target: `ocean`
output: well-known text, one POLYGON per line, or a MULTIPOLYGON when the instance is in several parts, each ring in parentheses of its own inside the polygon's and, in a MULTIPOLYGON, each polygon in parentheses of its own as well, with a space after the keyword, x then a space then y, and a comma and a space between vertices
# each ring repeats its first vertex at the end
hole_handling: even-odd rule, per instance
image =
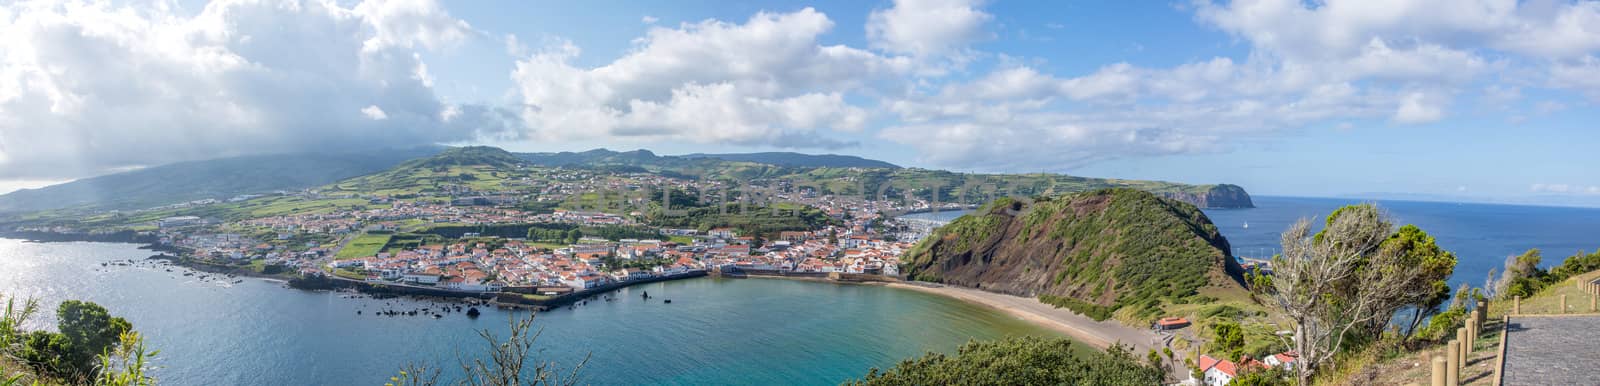
MULTIPOLYGON (((982 306, 914 291, 877 286, 762 279, 698 278, 628 287, 616 294, 617 302, 591 301, 586 305, 540 313, 534 323, 543 330, 537 346, 545 351, 537 357, 569 370, 587 355, 591 357, 580 373, 582 384, 833 384, 929 351, 952 353, 963 342, 1015 335, 1060 336, 1056 333, 982 306), (651 302, 640 299, 641 290, 650 292, 651 302)), ((54 326, 54 306, 67 298, 93 301, 128 319, 159 352, 156 375, 163 385, 381 385, 403 365, 414 362, 444 368, 447 379, 459 370, 459 355, 481 352, 486 347, 475 331, 486 328, 503 335, 512 313, 488 309, 476 320, 454 312, 440 318, 375 316, 375 311, 439 307, 430 303, 399 299, 348 298, 350 294, 287 289, 279 282, 251 278, 239 283, 208 281, 159 268, 100 266, 100 262, 144 258, 152 254, 131 244, 87 243, 30 243, 0 238, 0 295, 40 298, 47 307, 30 327, 54 326)))
MULTIPOLYGON (((1057 335, 1052 332, 986 308, 929 294, 886 287, 778 280, 702 278, 637 286, 619 291, 616 302, 592 301, 587 305, 538 314, 537 325, 543 327, 540 359, 555 361, 566 370, 590 354, 581 382, 588 384, 833 384, 929 351, 951 352, 968 339, 990 339, 1011 335, 1057 335), (645 302, 638 292, 648 291, 657 300, 645 302)), ((511 313, 491 309, 475 320, 454 312, 442 318, 374 316, 375 310, 438 307, 421 301, 350 299, 347 294, 286 289, 278 282, 251 278, 237 284, 207 282, 161 269, 134 267, 101 267, 99 262, 143 258, 152 254, 129 244, 85 243, 31 243, 0 239, 0 294, 41 298, 50 308, 65 299, 91 300, 130 320, 160 352, 157 374, 165 385, 378 385, 405 363, 424 363, 455 372, 460 354, 482 349, 476 330, 503 331, 511 313)), ((1600 246, 1600 209, 1393 201, 1377 203, 1402 223, 1416 224, 1461 258, 1451 283, 1481 285, 1489 268, 1501 266, 1505 257, 1532 248, 1544 249, 1546 267, 1577 251, 1600 246)), ((1299 217, 1317 218, 1359 200, 1255 196, 1256 209, 1206 210, 1239 256, 1267 256, 1276 250, 1278 233, 1299 217)), ((49 309, 33 325, 40 328, 55 323, 49 309)), ((912 215, 947 220, 963 212, 912 215)))

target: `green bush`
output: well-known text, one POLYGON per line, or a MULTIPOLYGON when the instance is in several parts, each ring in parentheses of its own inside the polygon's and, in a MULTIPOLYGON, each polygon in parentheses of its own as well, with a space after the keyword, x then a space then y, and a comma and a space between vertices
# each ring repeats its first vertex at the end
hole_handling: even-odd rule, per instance
POLYGON ((930 353, 918 358, 908 359, 884 371, 874 368, 862 379, 845 382, 854 385, 1152 385, 1161 383, 1163 375, 1161 370, 1142 363, 1121 346, 1114 346, 1104 354, 1083 355, 1075 352, 1071 340, 1042 338, 1029 336, 1008 338, 996 341, 970 342, 962 346, 956 355, 930 353))

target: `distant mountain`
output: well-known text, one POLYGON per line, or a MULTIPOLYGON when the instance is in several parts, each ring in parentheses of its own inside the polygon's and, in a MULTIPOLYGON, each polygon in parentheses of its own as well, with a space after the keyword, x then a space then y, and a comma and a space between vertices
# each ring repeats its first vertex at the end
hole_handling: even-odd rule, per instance
POLYGON ((475 146, 450 148, 430 156, 409 160, 383 171, 340 181, 329 186, 330 190, 365 192, 382 192, 394 194, 417 193, 425 190, 442 188, 441 184, 471 185, 476 182, 502 179, 504 172, 526 166, 528 162, 511 153, 496 147, 475 146))
POLYGON ((1026 202, 1002 198, 937 230, 903 256, 904 273, 910 278, 1040 299, 1098 319, 1116 316, 1123 320, 1150 320, 1168 313, 1167 306, 1209 299, 1237 300, 1249 297, 1243 286, 1243 268, 1229 255, 1230 245, 1204 213, 1191 204, 1133 189, 1115 188, 1045 197, 1026 202))
MULTIPOLYGON (((978 174, 916 168, 887 167, 879 168, 870 167, 806 166, 776 164, 788 154, 794 154, 796 162, 822 162, 843 156, 817 156, 791 153, 766 153, 732 155, 727 159, 705 154, 694 154, 683 156, 659 156, 647 150, 620 152, 597 148, 585 152, 521 153, 517 156, 535 165, 553 167, 571 167, 624 172, 648 172, 677 177, 746 181, 756 179, 784 179, 798 186, 810 186, 825 194, 878 195, 901 198, 907 190, 920 197, 930 197, 932 187, 939 187, 940 201, 979 204, 985 199, 978 194, 965 194, 956 187, 968 188, 969 193, 982 186, 999 187, 1013 195, 1044 195, 1122 187, 1138 189, 1208 208, 1251 208, 1254 202, 1242 187, 1227 184, 1197 185, 1157 181, 1091 178, 1045 173, 1017 174, 978 174), (765 162, 748 161, 744 159, 758 159, 765 162)), ((868 163, 881 162, 854 158, 868 163)))
POLYGON ((513 168, 526 163, 526 161, 509 152, 499 148, 483 146, 462 147, 450 148, 428 157, 409 160, 398 166, 402 168, 429 168, 459 166, 486 166, 504 168, 513 168))
POLYGON ((224 199, 244 194, 303 189, 384 170, 411 159, 433 155, 444 149, 439 147, 420 147, 409 149, 354 152, 337 154, 313 153, 259 155, 177 163, 73 181, 41 188, 20 190, 0 196, 0 213, 69 209, 100 210, 145 208, 202 199, 224 199))
POLYGON ((847 168, 851 167, 866 168, 881 168, 896 169, 900 167, 891 163, 854 156, 827 154, 817 155, 787 152, 759 152, 757 153, 738 153, 716 154, 695 153, 678 156, 685 158, 711 158, 731 161, 761 163, 783 166, 808 167, 824 167, 847 168))
POLYGON ((607 164, 640 165, 647 163, 659 163, 667 160, 647 150, 638 150, 623 152, 619 152, 601 148, 580 152, 530 153, 517 153, 516 156, 534 164, 544 166, 589 166, 607 164))

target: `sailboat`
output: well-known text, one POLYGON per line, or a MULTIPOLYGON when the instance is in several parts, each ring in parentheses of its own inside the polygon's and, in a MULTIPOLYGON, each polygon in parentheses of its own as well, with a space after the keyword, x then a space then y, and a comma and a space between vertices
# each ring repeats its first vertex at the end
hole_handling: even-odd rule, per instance
POLYGON ((1244 229, 1248 229, 1249 227, 1249 225, 1247 221, 1243 223, 1243 227, 1244 229))

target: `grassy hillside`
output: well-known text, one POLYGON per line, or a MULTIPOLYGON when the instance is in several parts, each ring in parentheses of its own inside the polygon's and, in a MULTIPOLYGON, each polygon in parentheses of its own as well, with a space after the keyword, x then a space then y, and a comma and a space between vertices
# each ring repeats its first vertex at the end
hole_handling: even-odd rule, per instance
POLYGON ((622 152, 597 149, 583 152, 523 153, 518 157, 536 165, 552 167, 575 167, 606 170, 626 170, 657 173, 672 176, 738 182, 756 180, 782 181, 797 187, 804 187, 826 194, 900 198, 910 193, 913 197, 931 198, 937 188, 940 201, 979 204, 1003 195, 1051 195, 1111 188, 1134 188, 1205 207, 1254 207, 1247 192, 1235 185, 1198 185, 1156 181, 1091 178, 1048 173, 1012 174, 979 174, 914 168, 868 167, 860 163, 843 166, 829 165, 818 158, 809 158, 807 162, 786 162, 778 156, 732 155, 723 158, 716 155, 660 156, 645 150, 622 152))
POLYGON ((505 181, 524 174, 515 172, 527 163, 506 150, 490 147, 462 147, 449 149, 434 156, 409 160, 382 172, 341 181, 328 187, 329 192, 343 191, 389 195, 419 194, 424 191, 441 190, 447 185, 459 185, 482 191, 494 191, 506 188, 505 181))
POLYGON ((1135 189, 1121 188, 1055 196, 1042 196, 1031 203, 1001 198, 972 215, 964 216, 939 229, 906 254, 903 260, 907 276, 916 280, 938 282, 1031 297, 1101 319, 1116 316, 1124 320, 1148 320, 1176 310, 1178 305, 1248 298, 1242 284, 1242 269, 1229 254, 1228 243, 1204 214, 1192 205, 1135 189))
POLYGON ((224 199, 244 194, 303 189, 388 169, 406 160, 438 153, 439 148, 417 148, 404 150, 367 151, 342 154, 285 154, 252 156, 177 163, 85 179, 38 189, 21 190, 0 196, 0 213, 72 209, 77 210, 138 209, 202 199, 224 199))

